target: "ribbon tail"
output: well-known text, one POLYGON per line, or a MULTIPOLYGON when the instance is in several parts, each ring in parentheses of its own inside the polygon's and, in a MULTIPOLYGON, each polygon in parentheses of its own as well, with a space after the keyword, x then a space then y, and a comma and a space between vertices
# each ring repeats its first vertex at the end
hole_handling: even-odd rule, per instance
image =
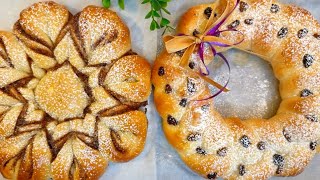
POLYGON ((168 35, 164 36, 163 37, 163 41, 166 42, 171 40, 174 39, 174 36, 168 35))
POLYGON ((219 37, 211 36, 205 36, 204 39, 205 42, 212 45, 222 47, 229 47, 234 45, 231 41, 223 39, 219 37))
POLYGON ((206 76, 208 76, 210 74, 209 70, 206 65, 205 63, 204 56, 204 44, 206 43, 201 43, 199 46, 198 53, 200 57, 201 62, 203 66, 204 67, 206 72, 203 72, 202 67, 200 67, 200 74, 206 76))
POLYGON ((196 46, 196 44, 192 44, 194 45, 189 46, 181 58, 180 62, 180 66, 182 67, 186 67, 188 65, 189 59, 191 55, 194 51, 196 46))
POLYGON ((180 51, 189 47, 195 43, 195 37, 191 36, 165 36, 164 38, 163 36, 164 43, 168 53, 173 53, 179 51, 180 51))
POLYGON ((188 65, 190 57, 195 50, 198 44, 199 44, 198 54, 200 57, 201 62, 206 69, 200 66, 200 72, 191 71, 199 75, 203 80, 216 87, 220 90, 208 98, 202 100, 207 100, 213 98, 217 96, 223 92, 228 92, 227 86, 230 80, 230 76, 231 72, 230 65, 224 54, 218 53, 219 49, 215 49, 215 47, 234 47, 244 41, 244 37, 243 33, 235 29, 219 30, 220 27, 227 21, 230 16, 234 11, 239 4, 241 0, 235 0, 235 5, 233 1, 232 2, 234 6, 230 7, 231 2, 227 2, 225 9, 221 16, 214 23, 214 16, 211 16, 205 26, 204 33, 197 37, 189 35, 167 36, 163 38, 166 48, 169 54, 170 53, 181 51, 185 49, 182 57, 181 57, 179 65, 184 68, 188 65), (223 86, 206 76, 209 75, 209 70, 205 63, 204 56, 204 44, 208 44, 211 48, 214 58, 216 55, 220 56, 227 66, 229 75, 228 79, 224 86, 223 86), (220 34, 229 31, 234 31, 242 35, 242 39, 235 43, 221 37, 220 38, 220 34))
POLYGON ((223 87, 217 92, 211 96, 200 100, 196 100, 199 101, 208 100, 213 98, 217 96, 223 92, 225 92, 226 89, 228 84, 229 84, 230 79, 230 75, 231 71, 230 65, 228 61, 224 55, 220 53, 217 53, 217 55, 221 57, 226 64, 228 68, 229 74, 228 80, 227 81, 223 87))
POLYGON ((222 90, 223 92, 227 92, 231 91, 227 88, 221 85, 210 78, 209 78, 205 76, 201 76, 202 79, 206 81, 206 82, 219 89, 220 90, 222 90))

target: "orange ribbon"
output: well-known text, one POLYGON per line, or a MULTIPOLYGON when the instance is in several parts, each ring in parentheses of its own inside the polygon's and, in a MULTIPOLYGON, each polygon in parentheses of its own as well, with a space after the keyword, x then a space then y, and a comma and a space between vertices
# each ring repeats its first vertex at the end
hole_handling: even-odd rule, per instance
MULTIPOLYGON (((235 46, 231 42, 218 36, 214 36, 210 33, 213 29, 217 29, 222 25, 223 25, 225 21, 228 17, 234 10, 238 4, 239 0, 237 0, 237 4, 233 7, 230 7, 229 3, 227 3, 225 10, 218 20, 214 22, 214 16, 211 15, 207 23, 206 22, 205 30, 201 33, 195 36, 191 35, 181 35, 175 36, 169 35, 162 37, 167 51, 169 53, 179 52, 177 51, 186 50, 180 60, 180 67, 186 68, 187 65, 192 54, 195 50, 202 43, 211 43, 213 42, 227 45, 223 47, 235 46), (208 34, 209 31, 209 36, 208 34)), ((199 73, 198 73, 203 80, 225 92, 228 92, 229 90, 223 86, 219 84, 213 80, 199 73)), ((223 32, 222 30, 218 32, 223 32)), ((215 52, 213 52, 215 57, 215 52)), ((235 31, 237 30, 232 30, 235 31)))

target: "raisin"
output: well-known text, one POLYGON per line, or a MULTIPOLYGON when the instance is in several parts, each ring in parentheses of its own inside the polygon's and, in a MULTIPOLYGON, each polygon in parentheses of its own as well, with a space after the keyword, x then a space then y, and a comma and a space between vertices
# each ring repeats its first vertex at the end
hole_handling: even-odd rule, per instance
POLYGON ((279 37, 277 38, 282 38, 286 37, 286 36, 288 33, 288 28, 284 27, 282 27, 279 31, 277 35, 279 37))
POLYGON ((207 19, 209 19, 212 13, 212 11, 213 11, 211 7, 207 7, 204 11, 204 13, 207 19))
POLYGON ((284 165, 284 161, 285 161, 283 156, 282 156, 278 154, 274 154, 273 157, 273 162, 276 166, 280 167, 278 166, 283 166, 284 165))
POLYGON ((165 73, 164 67, 162 66, 161 66, 158 71, 158 75, 161 76, 163 76, 165 73))
POLYGON ((209 104, 201 106, 201 110, 205 112, 208 111, 209 107, 209 104))
POLYGON ((225 147, 223 148, 222 148, 217 151, 217 155, 223 157, 227 155, 227 148, 225 147))
POLYGON ((196 92, 196 86, 192 79, 188 78, 187 81, 187 89, 189 93, 193 93, 196 92))
POLYGON ((168 84, 166 84, 165 88, 165 92, 168 94, 172 92, 172 89, 170 85, 168 84))
POLYGON ((311 121, 312 122, 318 122, 318 118, 314 115, 306 115, 305 117, 306 119, 311 121))
POLYGON ((168 115, 167 120, 168 124, 171 125, 175 126, 178 125, 178 121, 173 117, 170 115, 168 115))
POLYGON ((311 91, 308 89, 303 89, 301 92, 300 96, 303 97, 307 97, 311 95, 313 95, 312 91, 311 91))
POLYGON ((240 176, 242 176, 246 173, 245 166, 243 165, 239 165, 239 172, 240 176))
POLYGON ((193 36, 196 36, 201 33, 196 29, 193 31, 193 36))
POLYGON ((310 148, 313 152, 315 150, 317 146, 317 142, 311 142, 310 144, 310 148))
POLYGON ((303 38, 304 37, 308 34, 308 29, 304 28, 304 29, 299 30, 297 35, 299 39, 303 38))
POLYGON ((201 135, 198 133, 192 133, 188 135, 187 140, 190 141, 196 141, 200 139, 201 135))
POLYGON ((190 62, 189 65, 190 69, 194 69, 195 67, 195 63, 194 62, 190 62))
POLYGON ((291 137, 287 131, 285 130, 287 129, 283 129, 283 134, 287 141, 290 142, 292 141, 291 137))
POLYGON ((240 21, 238 20, 233 21, 232 23, 228 25, 228 29, 233 29, 239 26, 240 25, 240 21))
POLYGON ((279 12, 280 8, 279 5, 275 4, 272 4, 270 10, 272 13, 276 13, 279 12))
POLYGON ((266 143, 261 141, 261 143, 260 141, 257 145, 257 148, 260 150, 265 150, 266 148, 266 143))
POLYGON ((242 147, 248 148, 251 144, 249 137, 245 135, 243 135, 240 139, 240 143, 244 146, 242 147))
POLYGON ((249 5, 245 2, 241 1, 240 3, 240 7, 239 8, 240 12, 242 12, 246 11, 249 7, 249 5))
POLYGON ((274 154, 273 157, 273 162, 277 167, 276 174, 280 174, 283 170, 285 159, 284 161, 284 157, 278 154, 274 154))
POLYGON ((248 25, 252 25, 253 23, 253 19, 246 19, 245 18, 244 23, 248 25))
POLYGON ((187 103, 187 99, 183 98, 180 102, 179 105, 183 107, 186 107, 187 103))
POLYGON ((303 60, 303 64, 305 68, 308 68, 313 64, 314 58, 312 55, 308 54, 306 54, 305 56, 304 54, 303 60))
POLYGON ((200 147, 197 147, 196 150, 197 153, 202 155, 206 155, 206 151, 200 147))
POLYGON ((207 176, 208 179, 216 179, 217 177, 217 173, 215 172, 213 173, 209 173, 207 176))

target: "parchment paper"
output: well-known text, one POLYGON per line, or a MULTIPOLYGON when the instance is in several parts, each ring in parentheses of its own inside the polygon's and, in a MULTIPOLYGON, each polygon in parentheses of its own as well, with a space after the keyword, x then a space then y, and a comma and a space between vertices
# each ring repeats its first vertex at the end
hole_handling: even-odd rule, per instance
MULTIPOLYGON (((245 119, 249 117, 271 117, 277 109, 279 100, 277 80, 274 77, 270 65, 256 57, 236 50, 232 50, 225 53, 231 61, 232 72, 229 87, 232 91, 222 95, 215 99, 215 103, 218 110, 225 116, 237 116, 245 119)), ((153 98, 150 97, 147 114, 149 121, 148 134, 146 146, 142 154, 133 160, 127 163, 110 163, 108 169, 101 179, 108 179, 117 180, 128 179, 139 180, 143 179, 152 180, 161 179, 170 180, 193 180, 202 179, 185 166, 174 150, 167 142, 161 128, 161 121, 157 113, 153 104, 153 98)), ((113 0, 113 5, 112 9, 118 12, 118 13, 130 28, 133 50, 146 58, 152 64, 157 54, 162 48, 161 31, 149 32, 149 26, 150 22, 144 19, 150 8, 148 5, 140 6, 141 0, 126 0, 126 7, 125 11, 121 11, 117 6, 117 1, 113 0)), ((18 18, 21 10, 38 1, 36 0, 0 0, 0 29, 10 31, 14 23, 18 18)), ((168 8, 173 13, 169 18, 175 25, 183 12, 193 5, 212 2, 214 0, 172 0, 168 8)), ((303 180, 310 179, 320 179, 320 156, 318 155, 301 175, 289 179, 303 180)), ((68 7, 70 11, 74 14, 88 5, 101 5, 101 0, 54 0, 68 7)), ((320 21, 320 0, 281 0, 281 2, 293 3, 307 9, 320 21)), ((226 76, 222 64, 217 63, 209 65, 213 70, 213 76, 218 81, 224 82, 226 76), (215 74, 221 75, 217 79, 215 74)))

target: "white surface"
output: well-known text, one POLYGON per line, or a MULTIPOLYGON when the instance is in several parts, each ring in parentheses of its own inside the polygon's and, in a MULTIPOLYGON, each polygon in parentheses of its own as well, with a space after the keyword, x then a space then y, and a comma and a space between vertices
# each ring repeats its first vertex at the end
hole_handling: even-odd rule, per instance
MULTIPOLYGON (((219 111, 226 116, 232 116, 237 115, 243 118, 253 116, 270 117, 277 107, 279 99, 277 87, 277 83, 272 74, 272 71, 269 65, 263 61, 253 56, 237 51, 233 50, 226 53, 231 61, 232 70, 231 81, 229 87, 232 91, 217 98, 216 105, 219 111), (241 106, 237 105, 241 103, 241 106)), ((156 111, 151 96, 148 108, 149 129, 146 147, 142 154, 134 160, 127 163, 117 164, 111 163, 102 179, 111 179, 115 180, 126 179, 147 179, 153 180, 157 179, 176 180, 180 179, 189 180, 202 179, 185 166, 171 146, 167 142, 161 129, 161 121, 156 111)), ((149 6, 139 6, 141 0, 126 0, 126 11, 120 11, 117 6, 115 0, 113 0, 114 8, 125 21, 131 30, 131 37, 134 51, 145 57, 152 63, 157 53, 161 48, 162 41, 160 36, 163 31, 155 32, 149 32, 149 21, 143 20, 149 9, 149 6)), ((35 2, 37 0, 0 0, 0 29, 5 30, 10 30, 14 23, 18 18, 20 11, 35 2)), ((212 2, 212 0, 173 0, 168 8, 173 14, 170 18, 175 25, 178 20, 180 15, 187 9, 193 5, 208 2, 212 2)), ((320 179, 320 156, 317 156, 303 173, 296 177, 287 179, 297 179, 301 180, 312 179, 320 179)), ((56 2, 66 5, 73 14, 79 11, 89 4, 101 5, 101 0, 56 0, 56 2)), ((320 0, 281 0, 281 2, 288 2, 296 4, 305 8, 312 12, 319 21, 320 19, 320 0)), ((218 67, 216 73, 218 74, 224 70, 218 67)))

